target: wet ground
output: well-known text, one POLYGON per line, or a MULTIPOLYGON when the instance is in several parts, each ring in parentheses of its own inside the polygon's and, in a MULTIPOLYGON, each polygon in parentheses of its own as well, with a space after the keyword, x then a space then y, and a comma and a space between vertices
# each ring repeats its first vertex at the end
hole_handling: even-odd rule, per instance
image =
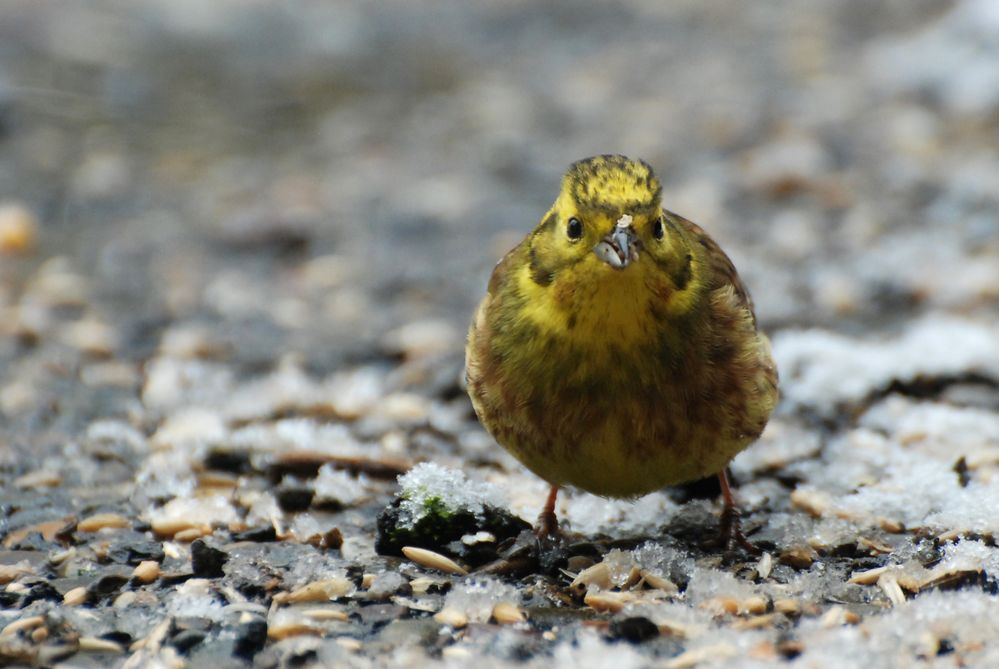
POLYGON ((69 3, 14 0, 0 8, 0 664, 55 666, 525 666, 710 667, 986 666, 999 660, 999 548, 999 151, 999 15, 993 2, 617 3, 588 7, 524 3, 327 5, 176 1, 69 3), (423 480, 532 520, 546 489, 482 432, 460 385, 463 333, 495 261, 538 221, 570 161, 606 151, 646 158, 664 181, 664 205, 704 226, 731 255, 752 292, 782 373, 782 402, 761 441, 732 463, 748 531, 764 555, 732 554, 705 546, 720 511, 710 488, 668 490, 628 503, 568 491, 560 508, 572 540, 558 559, 538 561, 517 529, 468 532, 433 549, 454 559, 377 554, 376 518, 400 492, 397 476, 424 461, 423 480))

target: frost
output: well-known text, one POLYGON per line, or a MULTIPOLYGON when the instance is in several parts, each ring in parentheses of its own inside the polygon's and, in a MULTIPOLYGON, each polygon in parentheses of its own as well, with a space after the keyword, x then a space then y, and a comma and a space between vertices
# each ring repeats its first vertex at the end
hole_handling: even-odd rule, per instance
POLYGON ((930 666, 996 666, 999 661, 999 649, 993 641, 999 637, 999 600, 985 593, 972 591, 958 592, 933 591, 919 596, 904 606, 866 620, 860 626, 848 626, 825 629, 819 619, 802 620, 797 637, 802 641, 804 651, 792 664, 796 667, 827 667, 834 669, 864 666, 879 667, 930 666), (941 641, 962 649, 958 664, 926 664, 926 658, 936 658, 941 641))
POLYGON ((505 501, 497 488, 487 483, 468 480, 463 472, 433 463, 419 463, 397 480, 402 488, 399 519, 401 527, 412 526, 430 512, 448 515, 464 511, 481 516, 486 506, 505 507, 505 501))
POLYGON ((749 582, 739 579, 727 572, 715 569, 695 567, 688 583, 685 593, 685 598, 692 603, 700 603, 718 597, 731 597, 737 599, 746 599, 758 594, 757 588, 749 582))
POLYGON ((605 641, 594 631, 584 628, 576 635, 575 642, 566 641, 557 645, 549 662, 545 662, 542 666, 567 667, 585 667, 589 669, 637 669, 648 666, 648 659, 628 645, 620 644, 612 644, 605 641))
POLYGON ((222 620, 224 616, 224 606, 221 600, 210 588, 207 581, 200 579, 194 579, 182 585, 166 596, 166 603, 167 611, 172 617, 195 618, 203 618, 217 622, 222 620))
POLYGON ((271 424, 250 426, 237 430, 232 434, 231 443, 234 448, 265 452, 278 452, 294 450, 312 451, 321 454, 346 456, 363 454, 370 455, 370 449, 365 450, 350 432, 349 428, 342 424, 321 424, 311 419, 296 418, 279 420, 271 424))
MULTIPOLYGON (((861 421, 861 426, 828 443, 821 459, 797 467, 815 491, 825 494, 830 501, 831 511, 863 525, 877 525, 879 517, 902 521, 908 528, 925 527, 938 532, 950 530, 990 533, 999 532, 999 520, 993 510, 999 506, 999 487, 993 484, 999 432, 999 418, 985 411, 891 397, 871 409, 861 421), (969 467, 969 480, 964 487, 953 467, 960 457, 965 457, 969 467)), ((847 534, 848 530, 829 524, 823 530, 840 535, 847 534)), ((771 521, 772 526, 795 522, 775 516, 771 521)))
POLYGON ((993 0, 967 0, 956 4, 943 18, 921 31, 886 43, 882 42, 871 52, 868 59, 877 84, 891 91, 923 93, 931 90, 950 108, 958 112, 987 113, 999 105, 999 46, 999 13, 993 0))
POLYGON ((573 530, 587 535, 604 534, 616 537, 641 535, 655 532, 670 520, 679 507, 664 494, 656 492, 635 500, 619 499, 608 499, 584 493, 574 494, 568 497, 567 509, 564 516, 573 530))
POLYGON ((488 621, 496 604, 503 602, 517 603, 520 599, 517 588, 492 578, 486 577, 476 577, 457 584, 448 594, 445 601, 444 608, 453 609, 463 612, 471 622, 484 622, 488 621))
POLYGON ((317 501, 327 502, 334 501, 344 506, 352 506, 366 499, 369 495, 366 476, 362 475, 355 477, 345 471, 337 469, 328 464, 322 466, 313 485, 317 501))
POLYGON ((336 558, 322 554, 308 553, 295 560, 285 580, 291 591, 312 582, 335 579, 348 579, 346 570, 342 565, 342 561, 336 558))
POLYGON ((909 382, 921 377, 958 376, 974 372, 989 376, 999 376, 999 362, 995 342, 999 340, 999 328, 944 316, 928 316, 910 326, 897 338, 885 340, 861 340, 825 331, 816 330, 780 332, 773 338, 774 354, 781 373, 781 392, 786 405, 792 409, 805 407, 830 416, 844 403, 856 403, 895 380, 909 382))
POLYGON ((151 522, 155 523, 186 522, 193 526, 202 524, 206 525, 227 524, 237 521, 236 511, 228 498, 222 495, 212 495, 201 497, 188 498, 182 497, 176 497, 160 508, 150 510, 148 515, 151 522))

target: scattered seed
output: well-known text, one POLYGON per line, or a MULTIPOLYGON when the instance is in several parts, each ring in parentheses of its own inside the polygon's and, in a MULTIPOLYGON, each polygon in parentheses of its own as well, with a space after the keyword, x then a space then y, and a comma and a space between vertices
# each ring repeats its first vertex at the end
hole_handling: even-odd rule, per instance
POLYGON ((662 591, 667 594, 676 594, 679 590, 678 586, 670 580, 657 574, 651 572, 647 570, 641 570, 641 576, 646 585, 653 589, 662 591))
POLYGON ((58 472, 54 472, 43 469, 37 469, 14 479, 14 487, 19 488, 52 488, 62 483, 62 477, 58 472))
POLYGON ((418 595, 427 593, 430 588, 438 584, 438 582, 432 578, 423 576, 415 578, 409 583, 412 590, 412 593, 418 595))
POLYGON ((319 627, 300 622, 293 622, 269 626, 267 634, 268 638, 274 641, 278 641, 292 637, 308 635, 315 636, 324 636, 324 630, 319 627))
POLYGON ((185 519, 168 518, 166 519, 157 519, 152 521, 151 528, 156 535, 163 537, 172 537, 177 538, 177 534, 196 528, 202 531, 197 538, 211 532, 210 527, 206 525, 185 519))
POLYGON ((449 659, 465 660, 471 657, 471 651, 465 647, 457 645, 452 645, 444 648, 441 652, 442 656, 449 659))
POLYGON ((608 590, 613 587, 608 566, 605 562, 600 562, 589 567, 578 573, 570 585, 571 589, 581 591, 588 589, 592 585, 604 590, 608 590))
POLYGON ((434 620, 439 623, 458 629, 464 628, 468 623, 468 618, 462 611, 451 608, 444 608, 433 616, 434 620))
POLYGON ((345 577, 334 577, 334 578, 317 581, 308 584, 289 593, 279 593, 273 597, 273 601, 278 604, 291 604, 311 602, 326 601, 351 594, 354 590, 354 583, 345 577))
POLYGON ((831 507, 831 501, 828 495, 820 491, 809 488, 796 488, 790 495, 790 500, 793 506, 802 510, 814 517, 818 518, 828 513, 831 507))
POLYGON ((186 543, 191 543, 207 535, 211 534, 211 529, 207 526, 201 526, 199 527, 193 527, 179 531, 173 535, 174 540, 186 543))
POLYGON ((637 596, 630 592, 596 591, 587 594, 584 598, 584 604, 597 611, 601 612, 606 611, 613 612, 617 612, 623 609, 627 604, 636 600, 637 596))
POLYGON ((12 635, 22 631, 31 630, 44 624, 44 618, 41 616, 32 616, 11 622, 0 631, 0 637, 12 635))
POLYGON ((38 221, 34 214, 21 203, 14 201, 6 201, 0 204, 0 254, 18 255, 28 252, 35 246, 38 229, 38 221))
POLYGON ((864 537, 861 537, 857 542, 858 548, 865 550, 872 554, 888 554, 893 552, 893 548, 891 545, 864 537))
POLYGON ((362 584, 361 582, 362 589, 368 590, 374 582, 376 575, 372 573, 366 573, 362 575, 362 584))
POLYGON ((894 606, 902 606, 906 601, 906 597, 900 586, 894 574, 887 573, 880 576, 877 581, 877 585, 885 594, 894 606))
POLYGON ((512 603, 508 602, 499 602, 494 607, 492 611, 492 617, 498 624, 513 624, 526 621, 526 617, 521 609, 512 603))
POLYGON ((762 596, 757 595, 755 596, 751 596, 742 601, 740 605, 740 611, 755 615, 758 615, 766 613, 768 606, 768 602, 766 598, 762 596))
MULTIPOLYGON (((77 555, 78 551, 75 547, 71 547, 65 550, 57 552, 51 555, 48 560, 49 564, 53 566, 58 566, 77 555)), ((2 577, 0 577, 0 583, 2 583, 2 577)))
POLYGON ((662 665, 665 669, 689 669, 703 663, 733 657, 737 654, 737 649, 730 644, 723 643, 709 646, 704 646, 685 651, 671 659, 662 665))
POLYGON ((49 634, 48 628, 43 626, 34 629, 31 633, 30 637, 33 642, 37 644, 43 642, 48 638, 49 634))
POLYGON ((155 561, 150 560, 140 562, 133 571, 132 576, 138 583, 147 584, 153 582, 159 577, 161 571, 159 563, 155 561))
POLYGON ((84 636, 79 638, 79 650, 85 652, 110 653, 123 653, 125 649, 122 645, 110 640, 93 637, 84 636))
POLYGON ((788 615, 796 615, 800 613, 802 609, 801 604, 799 601, 792 599, 779 599, 774 601, 774 611, 788 615))
POLYGON ((349 620, 349 615, 344 611, 333 609, 308 609, 303 611, 303 615, 314 620, 321 621, 334 621, 345 622, 349 620))
POLYGON ((422 548, 408 546, 402 548, 402 552, 408 559, 417 564, 424 567, 438 570, 447 573, 464 576, 469 572, 449 558, 441 554, 422 548))
POLYGON ((13 565, 0 565, 0 585, 4 585, 10 583, 23 575, 28 575, 34 573, 26 561, 21 562, 13 565))
POLYGON ((725 597, 721 596, 712 598, 701 603, 700 608, 705 609, 719 615, 727 614, 730 615, 737 615, 740 610, 740 602, 733 597, 725 597))
POLYGON ((360 640, 350 637, 338 637, 335 641, 336 644, 342 648, 350 652, 358 652, 364 647, 360 640))
POLYGON ((84 604, 87 600, 87 587, 81 586, 68 591, 64 594, 63 601, 64 605, 69 606, 76 606, 84 604))
POLYGON ((765 552, 760 558, 757 564, 756 569, 759 578, 762 580, 768 579, 772 571, 773 563, 773 557, 771 553, 765 552))
POLYGON ((96 532, 105 528, 126 528, 130 526, 129 520, 125 517, 119 514, 111 513, 99 513, 91 516, 80 521, 77 525, 77 530, 81 532, 96 532))
POLYGON ((773 626, 778 615, 774 613, 759 615, 745 619, 735 621, 732 625, 734 629, 745 630, 761 629, 773 626))
POLYGON ((852 574, 848 582, 853 584, 868 585, 872 585, 876 583, 882 575, 884 575, 889 569, 888 565, 879 567, 863 571, 855 572, 852 574))
POLYGON ((905 526, 902 522, 895 519, 880 517, 878 521, 880 528, 885 531, 890 533, 897 534, 901 533, 905 531, 905 526))
POLYGON ((829 609, 820 619, 820 625, 825 628, 830 628, 856 624, 860 621, 860 617, 855 613, 844 608, 838 605, 829 609))
POLYGON ((786 550, 780 555, 780 562, 789 566, 799 569, 805 569, 811 566, 818 557, 817 552, 812 548, 808 546, 801 546, 799 547, 793 547, 786 550))

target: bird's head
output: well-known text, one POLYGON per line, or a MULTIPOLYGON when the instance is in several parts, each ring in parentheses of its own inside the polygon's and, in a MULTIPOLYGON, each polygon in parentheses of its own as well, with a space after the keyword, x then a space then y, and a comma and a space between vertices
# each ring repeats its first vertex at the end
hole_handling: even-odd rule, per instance
POLYGON ((563 178, 559 194, 554 204, 531 235, 530 244, 531 274, 537 284, 546 285, 568 270, 573 274, 583 272, 589 277, 601 277, 615 273, 652 272, 657 265, 668 274, 686 258, 685 240, 673 234, 661 208, 661 183, 646 162, 617 155, 602 155, 585 159, 572 164, 563 178))

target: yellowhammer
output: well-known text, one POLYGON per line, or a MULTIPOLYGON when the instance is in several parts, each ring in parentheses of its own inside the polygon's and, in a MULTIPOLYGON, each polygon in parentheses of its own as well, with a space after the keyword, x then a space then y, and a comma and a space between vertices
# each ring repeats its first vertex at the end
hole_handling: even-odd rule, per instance
POLYGON ((699 226, 660 207, 661 184, 647 163, 617 155, 602 155, 573 163, 563 178, 558 198, 537 227, 498 263, 469 332, 466 354, 467 386, 478 417, 494 438, 532 471, 551 484, 551 493, 539 520, 544 534, 557 531, 554 509, 558 486, 572 485, 595 494, 614 497, 637 497, 665 486, 718 474, 724 499, 723 521, 736 517, 734 502, 725 471, 730 460, 760 435, 777 400, 777 374, 767 337, 758 331, 752 301, 729 258, 699 226))

